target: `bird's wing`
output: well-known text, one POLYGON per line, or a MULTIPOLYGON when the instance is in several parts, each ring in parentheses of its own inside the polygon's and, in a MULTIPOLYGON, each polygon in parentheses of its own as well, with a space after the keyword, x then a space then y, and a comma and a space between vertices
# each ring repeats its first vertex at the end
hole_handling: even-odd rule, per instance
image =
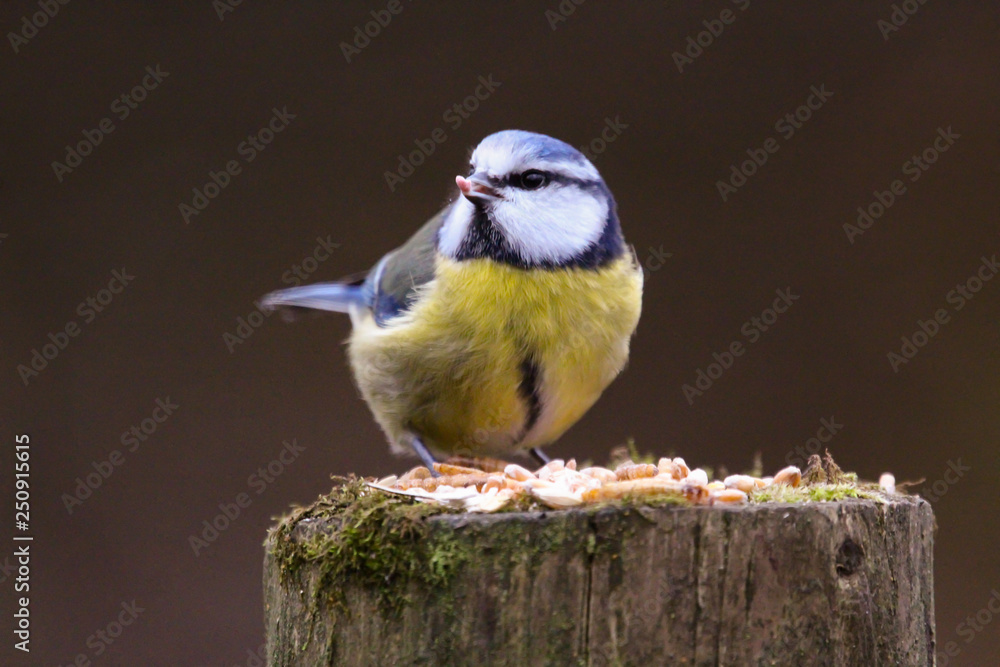
POLYGON ((384 257, 369 275, 365 284, 370 286, 373 296, 371 307, 377 324, 382 327, 391 319, 406 311, 416 299, 418 288, 431 280, 434 275, 438 231, 443 223, 448 206, 433 217, 422 227, 402 246, 384 257))
POLYGON ((260 307, 271 310, 279 309, 289 314, 301 309, 337 312, 348 312, 357 307, 370 308, 379 326, 408 309, 414 300, 417 288, 433 279, 437 232, 444 220, 448 206, 432 218, 403 245, 385 256, 369 271, 363 274, 355 274, 336 282, 320 283, 280 290, 268 294, 261 299, 260 307))

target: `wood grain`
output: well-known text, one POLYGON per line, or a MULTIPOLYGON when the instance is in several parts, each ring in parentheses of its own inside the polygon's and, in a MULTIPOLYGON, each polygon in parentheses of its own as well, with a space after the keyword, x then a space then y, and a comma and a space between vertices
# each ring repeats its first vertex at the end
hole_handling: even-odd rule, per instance
MULTIPOLYGON (((430 518, 432 540, 457 540, 466 554, 447 587, 428 591, 413 583, 399 593, 410 600, 395 614, 378 603, 374 590, 348 585, 343 609, 315 596, 320 564, 306 566, 283 583, 269 541, 264 570, 266 628, 269 665, 792 665, 933 665, 934 639, 933 578, 933 515, 928 502, 901 497, 890 503, 860 500, 791 505, 778 503, 735 507, 612 507, 599 510, 485 515, 443 515, 430 518)), ((308 539, 309 533, 328 529, 314 522, 294 529, 292 539, 308 539)))

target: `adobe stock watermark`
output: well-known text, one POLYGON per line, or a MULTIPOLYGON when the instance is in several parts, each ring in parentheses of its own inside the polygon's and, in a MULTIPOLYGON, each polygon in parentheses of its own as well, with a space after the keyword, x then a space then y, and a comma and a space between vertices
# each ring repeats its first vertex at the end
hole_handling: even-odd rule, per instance
POLYGON ((78 304, 76 312, 83 319, 82 324, 72 318, 55 333, 49 332, 47 336, 50 342, 43 344, 40 351, 37 347, 32 349, 27 363, 19 364, 16 369, 24 385, 28 386, 29 382, 47 368, 68 346, 71 339, 80 335, 84 325, 91 323, 111 304, 116 294, 121 294, 135 277, 124 268, 113 270, 106 287, 101 289, 92 296, 89 296, 78 304))
POLYGON ((561 0, 558 4, 555 9, 546 9, 544 16, 552 31, 556 30, 560 24, 566 22, 570 16, 574 14, 577 8, 583 4, 587 0, 561 0))
MULTIPOLYGON (((731 165, 729 177, 716 181, 716 188, 724 203, 753 177, 781 147, 779 140, 773 136, 765 139, 760 148, 749 148, 745 151, 749 158, 740 162, 739 159, 731 165)), ((827 90, 825 84, 811 86, 809 94, 802 105, 778 118, 774 125, 774 130, 787 142, 812 118, 814 112, 822 108, 835 93, 827 90)))
MULTIPOLYGON (((857 208, 858 215, 855 224, 847 223, 842 225, 849 242, 853 245, 857 237, 862 235, 874 225, 875 221, 881 218, 895 202, 900 197, 908 191, 903 179, 899 178, 892 181, 886 191, 873 191, 874 200, 857 208)), ((901 169, 903 175, 911 182, 915 182, 938 161, 939 157, 950 149, 961 135, 954 133, 950 124, 946 129, 941 127, 937 128, 937 135, 931 144, 902 164, 901 169)))
POLYGON ((237 7, 242 4, 243 0, 213 0, 212 5, 221 23, 225 21, 226 14, 234 12, 237 7))
POLYGON ((648 279, 652 273, 659 271, 665 265, 667 260, 673 257, 673 253, 665 252, 662 244, 657 248, 649 246, 647 255, 642 265, 646 279, 648 279))
POLYGON ((66 667, 91 667, 93 660, 103 655, 123 634, 125 629, 133 625, 145 609, 137 605, 137 601, 134 599, 130 601, 124 601, 120 603, 121 610, 103 627, 98 629, 87 638, 85 643, 90 652, 80 652, 73 659, 66 663, 66 667))
POLYGON ((705 369, 700 368, 696 369, 694 384, 685 384, 680 388, 689 405, 693 405, 695 397, 702 396, 728 370, 733 367, 736 359, 744 354, 749 346, 757 342, 800 297, 800 295, 793 294, 789 288, 775 290, 776 297, 769 308, 765 308, 759 316, 752 317, 741 326, 740 332, 746 339, 746 343, 739 339, 733 341, 721 352, 712 353, 713 361, 709 363, 705 369))
MULTIPOLYGON (((200 188, 192 188, 193 197, 190 203, 185 202, 179 203, 179 211, 185 224, 189 224, 192 218, 200 214, 231 183, 233 178, 242 173, 243 165, 238 159, 230 159, 218 172, 211 170, 208 173, 209 180, 200 188)), ((286 105, 280 110, 273 106, 271 118, 256 132, 250 135, 236 146, 236 152, 246 164, 250 163, 274 141, 276 135, 284 131, 297 116, 288 112, 286 105)))
POLYGON ((90 467, 94 469, 75 479, 76 484, 72 491, 61 494, 61 499, 68 514, 72 515, 75 509, 79 507, 109 480, 108 479, 125 463, 127 453, 135 453, 175 412, 180 406, 168 396, 164 399, 156 398, 154 407, 149 416, 122 433, 119 440, 123 448, 110 451, 106 458, 92 461, 90 467))
POLYGON ((247 659, 240 665, 234 665, 234 667, 265 667, 266 663, 266 643, 262 643, 257 648, 255 652, 253 649, 247 649, 246 651, 247 659))
MULTIPOLYGON (((417 170, 449 137, 443 127, 435 127, 427 138, 414 140, 415 149, 406 154, 399 154, 396 168, 392 171, 386 170, 383 175, 391 193, 417 170)), ((503 83, 494 79, 493 73, 486 76, 478 75, 478 84, 470 95, 445 109, 442 115, 442 121, 447 124, 452 131, 457 131, 479 107, 481 103, 490 98, 503 83)))
MULTIPOLYGON (((218 504, 219 513, 210 519, 204 520, 199 533, 189 535, 188 541, 196 558, 213 543, 252 505, 254 498, 247 492, 241 492, 230 502, 224 501, 218 504)), ((294 438, 290 441, 284 441, 282 449, 277 457, 258 469, 247 478, 247 487, 258 497, 283 474, 287 467, 294 463, 306 448, 298 445, 294 438)))
POLYGON ((1000 264, 997 260, 997 254, 990 257, 982 256, 979 266, 975 272, 963 282, 958 284, 944 296, 946 303, 952 306, 952 311, 945 307, 939 307, 927 320, 917 319, 916 330, 910 335, 900 336, 901 345, 898 351, 893 350, 887 353, 887 359, 894 373, 898 373, 900 368, 911 361, 940 331, 941 327, 951 322, 952 313, 963 309, 987 283, 995 277, 1000 270, 1000 264))
POLYGON ((908 22, 909 18, 916 14, 920 9, 929 0, 904 0, 903 2, 891 5, 892 11, 887 19, 879 19, 876 24, 885 41, 889 40, 891 34, 897 32, 908 22))
MULTIPOLYGON (((673 61, 682 75, 685 67, 693 64, 695 60, 721 36, 727 27, 735 23, 738 15, 733 10, 726 8, 721 11, 718 18, 706 19, 701 22, 706 29, 686 38, 684 51, 674 51, 672 55, 673 61)), ((750 6, 750 0, 731 0, 741 12, 745 12, 750 6)))
POLYGON ((578 150, 586 156, 591 162, 595 162, 598 156, 604 153, 610 144, 615 142, 629 126, 629 125, 621 121, 620 115, 615 115, 614 119, 605 116, 604 125, 598 136, 594 138, 586 144, 578 147, 578 150))
POLYGON ((955 485, 964 478, 967 473, 972 471, 972 467, 963 464, 961 458, 947 461, 947 467, 941 478, 930 484, 927 484, 917 491, 920 496, 932 504, 936 503, 947 494, 951 487, 955 485))
POLYGON ((820 425, 815 436, 810 438, 802 445, 798 445, 791 451, 786 454, 785 461, 788 465, 805 468, 811 455, 818 455, 821 449, 828 445, 845 426, 837 422, 834 415, 827 418, 820 418, 820 425))
POLYGON ((373 20, 354 27, 351 44, 345 41, 340 42, 339 46, 348 64, 371 44, 371 40, 379 36, 383 29, 387 28, 395 16, 401 14, 404 9, 402 0, 390 0, 386 4, 384 9, 373 10, 369 12, 373 20))
POLYGON ((38 0, 37 5, 41 10, 22 17, 18 32, 10 31, 7 36, 14 53, 18 54, 21 48, 29 43, 29 41, 37 35, 39 30, 45 27, 60 11, 62 6, 68 4, 70 0, 38 0))
MULTIPOLYGON (((993 588, 990 592, 990 596, 985 605, 973 614, 968 616, 956 626, 955 633, 963 639, 965 645, 971 644, 975 639, 979 635, 989 626, 996 615, 1000 614, 1000 590, 993 588)), ((937 644, 940 648, 935 652, 937 667, 948 667, 951 663, 952 659, 961 654, 962 647, 953 639, 946 642, 937 644)))
MULTIPOLYGON (((93 129, 86 129, 82 131, 83 138, 74 145, 66 145, 63 161, 52 161, 51 166, 58 182, 62 183, 65 176, 81 165, 84 158, 90 155, 98 145, 102 143, 105 137, 117 129, 111 117, 103 117, 93 129)), ((121 94, 110 103, 109 109, 119 121, 123 121, 145 101, 150 92, 156 89, 170 73, 162 70, 160 64, 145 67, 145 74, 140 81, 127 92, 121 94)))
MULTIPOLYGON (((332 241, 331 235, 316 238, 317 243, 309 254, 282 274, 281 279, 282 283, 293 286, 298 286, 308 279, 318 268, 320 264, 330 258, 333 250, 340 248, 341 244, 332 241)), ((236 327, 233 332, 223 332, 222 340, 231 354, 235 352, 236 348, 250 338, 275 311, 265 311, 256 303, 254 309, 245 316, 236 317, 236 327)))

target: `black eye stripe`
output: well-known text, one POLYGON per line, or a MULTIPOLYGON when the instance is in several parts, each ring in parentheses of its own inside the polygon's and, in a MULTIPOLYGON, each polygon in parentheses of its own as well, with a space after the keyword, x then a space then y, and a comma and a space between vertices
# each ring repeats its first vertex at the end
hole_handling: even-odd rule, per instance
MULTIPOLYGON (((557 183, 561 185, 575 185, 585 190, 600 189, 604 187, 602 181, 598 180, 590 180, 578 178, 559 173, 546 171, 541 173, 546 175, 549 183, 557 183)), ((497 186, 502 186, 519 187, 519 180, 522 173, 518 173, 499 178, 490 177, 490 181, 497 186)))
POLYGON ((523 174, 529 171, 536 171, 544 175, 548 182, 556 182, 562 184, 573 184, 583 187, 592 187, 599 184, 601 181, 577 178, 556 172, 537 170, 525 170, 520 172, 509 174, 501 178, 493 176, 488 177, 489 181, 495 185, 510 185, 517 186, 523 174))
MULTIPOLYGON (((520 188, 520 178, 526 171, 538 171, 546 176, 549 183, 556 183, 562 185, 574 185, 585 190, 607 190, 601 179, 587 179, 570 176, 563 173, 551 171, 526 169, 503 177, 498 177, 484 173, 483 175, 489 183, 495 187, 511 187, 520 188)), ((470 167, 475 173, 476 167, 470 167)))

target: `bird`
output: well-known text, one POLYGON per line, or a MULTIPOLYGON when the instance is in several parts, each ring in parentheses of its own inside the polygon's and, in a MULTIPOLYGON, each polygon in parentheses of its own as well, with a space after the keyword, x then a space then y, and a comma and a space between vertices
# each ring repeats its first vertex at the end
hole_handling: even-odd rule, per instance
POLYGON ((356 384, 396 454, 412 450, 432 472, 438 457, 485 458, 529 453, 542 464, 550 460, 542 448, 553 443, 588 411, 628 361, 630 343, 641 314, 643 274, 633 248, 625 243, 613 195, 592 162, 577 148, 545 134, 506 129, 486 136, 471 153, 468 176, 456 175, 457 195, 400 247, 388 253, 366 273, 339 281, 293 287, 268 293, 258 303, 267 311, 315 310, 348 313, 352 326, 346 350, 356 384))

